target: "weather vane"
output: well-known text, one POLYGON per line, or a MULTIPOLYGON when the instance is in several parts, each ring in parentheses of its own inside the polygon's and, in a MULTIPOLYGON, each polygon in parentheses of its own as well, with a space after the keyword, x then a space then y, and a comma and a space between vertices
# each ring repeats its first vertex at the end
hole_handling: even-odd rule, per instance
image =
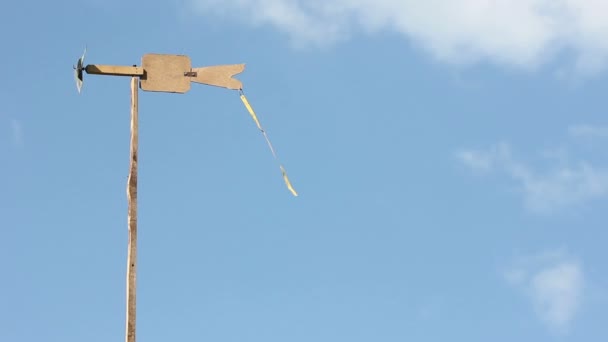
MULTIPOLYGON (((74 67, 76 84, 79 94, 82 89, 84 81, 84 73, 90 74, 114 76, 131 76, 131 128, 130 151, 130 165, 127 183, 128 215, 128 228, 129 234, 127 264, 127 277, 126 342, 135 342, 136 322, 136 276, 137 254, 137 175, 138 153, 138 82, 142 90, 156 92, 185 93, 190 90, 191 82, 200 83, 239 91, 240 98, 264 137, 274 158, 278 163, 278 158, 266 132, 262 127, 253 109, 242 90, 242 83, 231 77, 242 72, 245 68, 245 64, 224 65, 192 68, 190 58, 183 55, 153 54, 145 54, 142 58, 141 66, 122 66, 90 64, 85 66, 84 61, 87 48, 74 67)), ((291 184, 283 166, 279 163, 283 179, 289 191, 296 197, 297 193, 291 184)))

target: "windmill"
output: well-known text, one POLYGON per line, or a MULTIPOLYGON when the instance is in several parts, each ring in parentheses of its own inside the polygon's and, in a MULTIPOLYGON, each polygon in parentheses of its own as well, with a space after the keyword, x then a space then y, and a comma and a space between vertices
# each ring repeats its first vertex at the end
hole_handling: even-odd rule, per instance
MULTIPOLYGON (((192 68, 190 57, 182 55, 156 54, 145 54, 142 58, 141 66, 123 66, 90 64, 85 66, 84 61, 86 53, 86 48, 74 67, 74 71, 77 90, 81 93, 84 81, 84 73, 98 75, 131 77, 131 128, 130 151, 130 165, 127 183, 128 215, 128 226, 129 234, 127 264, 127 281, 126 342, 135 342, 136 320, 136 276, 137 254, 137 175, 138 153, 138 84, 143 91, 178 93, 185 93, 190 90, 191 82, 199 83, 239 91, 240 98, 260 131, 263 135, 277 163, 278 159, 266 132, 262 127, 252 107, 243 92, 242 83, 232 77, 245 70, 245 64, 223 65, 192 68)), ((283 179, 289 191, 296 197, 297 193, 289 181, 283 165, 279 163, 283 179)))

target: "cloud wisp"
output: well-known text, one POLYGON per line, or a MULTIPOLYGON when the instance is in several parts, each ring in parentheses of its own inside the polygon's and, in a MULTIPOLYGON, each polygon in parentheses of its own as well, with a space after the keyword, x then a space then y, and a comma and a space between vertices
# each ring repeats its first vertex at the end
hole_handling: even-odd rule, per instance
POLYGON ((525 205, 529 209, 534 212, 547 214, 568 207, 582 204, 592 200, 608 196, 608 168, 597 167, 586 161, 581 161, 574 164, 559 164, 548 170, 540 171, 531 166, 517 160, 512 155, 510 146, 506 143, 501 143, 486 150, 473 150, 469 149, 461 150, 455 153, 456 159, 474 171, 479 172, 486 172, 496 171, 503 172, 517 184, 518 191, 522 193, 525 205))
POLYGON ((437 60, 448 63, 463 64, 485 61, 527 69, 537 67, 563 52, 574 55, 574 68, 584 72, 594 72, 604 68, 608 63, 608 23, 604 15, 608 10, 608 2, 593 0, 493 0, 433 0, 427 1, 403 0, 189 0, 199 12, 209 16, 219 16, 255 26, 271 26, 288 35, 296 45, 318 44, 323 45, 346 39, 360 33, 372 34, 380 32, 391 32, 400 34, 405 38, 416 43, 430 53, 437 60))
POLYGON ((19 147, 23 146, 23 132, 21 123, 17 120, 15 119, 11 119, 11 130, 12 134, 13 142, 15 146, 19 147))
POLYGON ((574 258, 568 256, 564 253, 558 251, 522 258, 512 267, 504 273, 506 281, 520 290, 530 299, 537 315, 553 331, 557 333, 564 333, 568 331, 576 315, 580 311, 583 295, 585 280, 582 264, 574 258))
POLYGON ((597 126, 586 124, 579 124, 577 125, 572 125, 568 127, 568 131, 569 135, 575 138, 587 139, 591 140, 600 139, 608 139, 608 126, 597 126))

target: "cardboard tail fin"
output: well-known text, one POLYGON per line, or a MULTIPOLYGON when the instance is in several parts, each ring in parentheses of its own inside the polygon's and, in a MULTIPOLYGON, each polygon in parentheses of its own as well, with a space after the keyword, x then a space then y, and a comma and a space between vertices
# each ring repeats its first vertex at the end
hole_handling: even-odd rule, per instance
POLYGON ((245 64, 235 64, 233 65, 224 65, 196 68, 192 68, 192 72, 196 72, 196 76, 192 77, 190 81, 205 84, 235 90, 242 89, 242 83, 238 80, 231 77, 242 72, 245 70, 245 64))

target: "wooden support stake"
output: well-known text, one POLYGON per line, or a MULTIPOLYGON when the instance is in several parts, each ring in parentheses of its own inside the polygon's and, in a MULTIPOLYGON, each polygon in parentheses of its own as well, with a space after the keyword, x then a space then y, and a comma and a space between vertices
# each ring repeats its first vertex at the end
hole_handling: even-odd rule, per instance
POLYGON ((138 152, 138 77, 132 77, 131 84, 131 118, 130 163, 130 167, 127 185, 128 211, 128 230, 129 236, 128 245, 127 268, 127 290, 126 294, 127 298, 126 319, 126 342, 135 342, 136 332, 136 274, 137 252, 137 174, 138 152))

